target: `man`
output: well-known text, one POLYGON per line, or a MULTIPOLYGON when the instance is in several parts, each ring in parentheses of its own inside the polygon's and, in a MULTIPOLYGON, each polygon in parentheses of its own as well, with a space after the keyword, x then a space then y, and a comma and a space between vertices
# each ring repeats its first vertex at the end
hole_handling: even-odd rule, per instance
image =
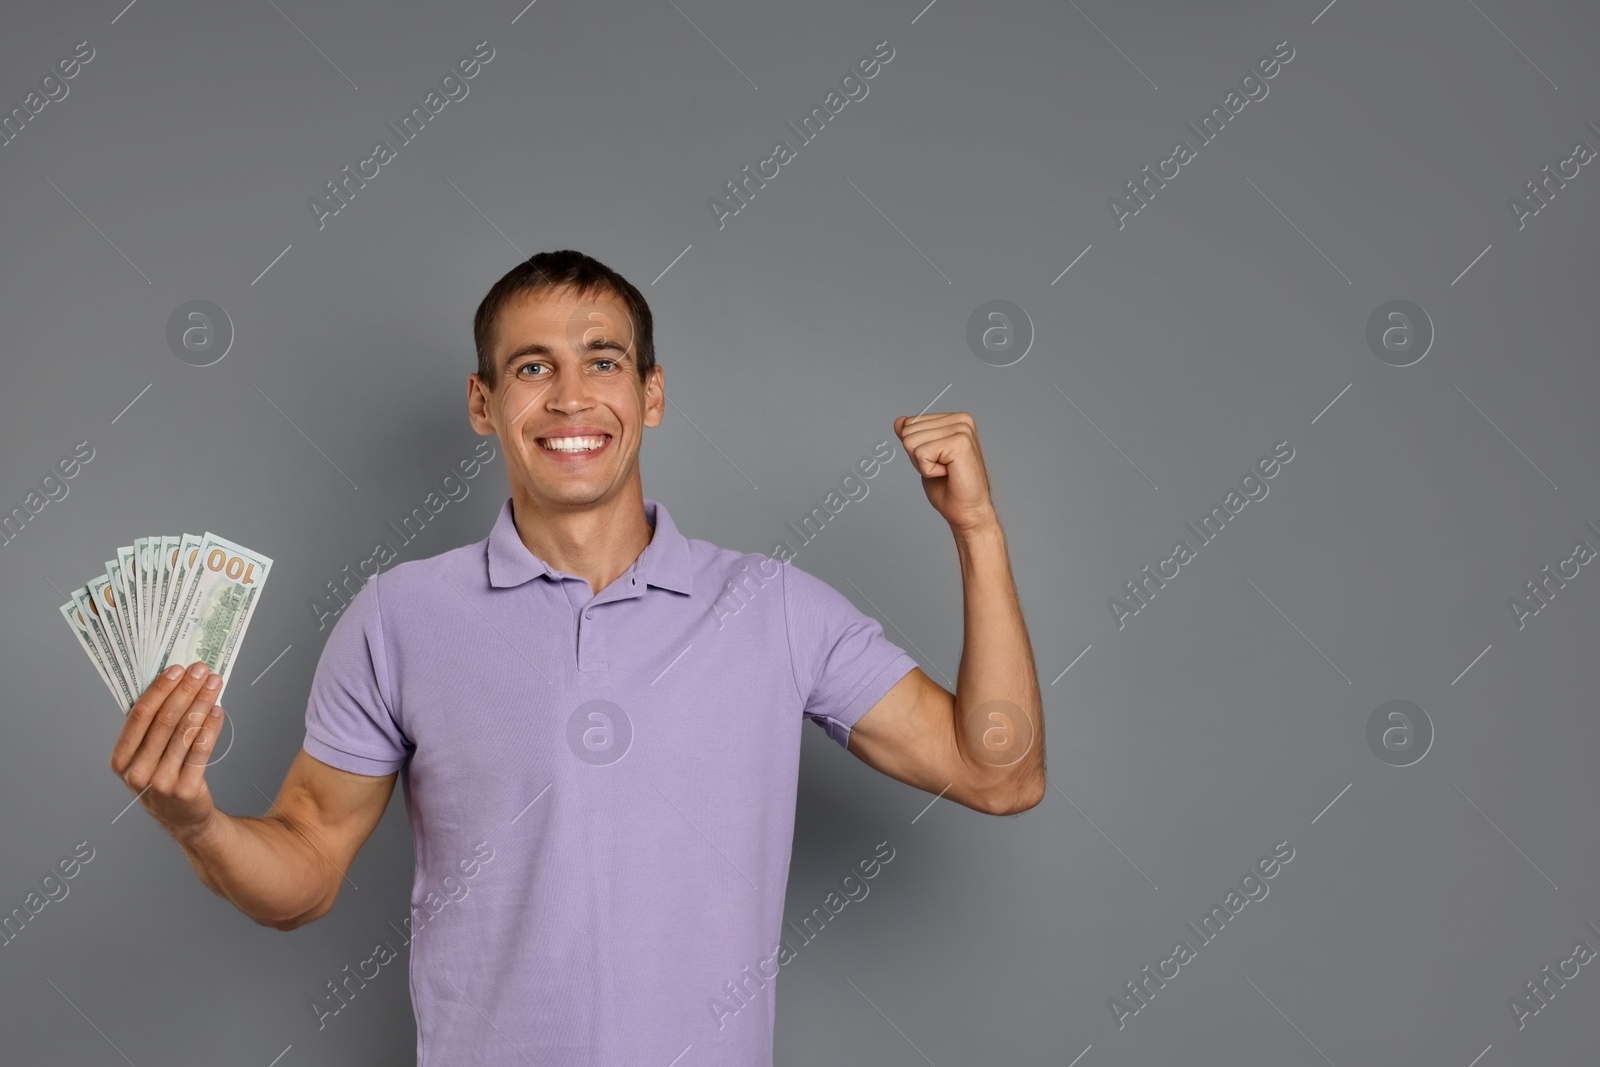
POLYGON ((644 429, 661 425, 666 403, 649 308, 634 285, 587 255, 543 252, 511 269, 485 296, 474 321, 479 369, 468 377, 469 418, 479 434, 499 437, 511 489, 487 540, 393 567, 361 588, 330 633, 311 684, 304 744, 265 816, 229 816, 214 807, 203 773, 223 720, 205 664, 160 676, 133 707, 109 763, 180 846, 204 884, 261 924, 290 931, 326 914, 401 776, 415 845, 411 979, 419 1064, 637 1065, 771 1065, 777 952, 793 833, 802 716, 809 717, 869 767, 983 813, 1014 814, 1038 804, 1045 790, 1041 704, 1032 657, 971 417, 963 412, 895 418, 894 429, 955 540, 964 584, 965 642, 956 695, 938 685, 833 587, 783 561, 683 537, 664 506, 642 496, 639 458, 644 429))

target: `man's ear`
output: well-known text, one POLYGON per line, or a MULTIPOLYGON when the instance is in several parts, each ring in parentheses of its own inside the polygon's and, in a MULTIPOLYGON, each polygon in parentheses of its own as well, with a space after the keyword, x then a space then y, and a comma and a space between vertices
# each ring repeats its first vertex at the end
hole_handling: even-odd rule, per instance
POLYGON ((476 372, 468 375, 469 418, 474 429, 482 436, 493 435, 497 432, 489 413, 490 391, 476 372))
POLYGON ((652 369, 646 380, 646 400, 644 416, 644 426, 652 428, 659 426, 663 420, 665 406, 664 393, 664 371, 658 362, 652 369))

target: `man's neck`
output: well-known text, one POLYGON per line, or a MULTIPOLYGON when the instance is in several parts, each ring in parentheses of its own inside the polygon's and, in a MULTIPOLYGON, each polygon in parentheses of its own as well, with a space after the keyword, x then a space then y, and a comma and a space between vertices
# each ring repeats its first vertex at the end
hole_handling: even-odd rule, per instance
POLYGON ((581 510, 551 510, 512 494, 513 519, 520 539, 528 550, 556 570, 584 578, 596 595, 632 566, 653 538, 654 529, 646 519, 642 493, 622 494, 610 502, 581 510))

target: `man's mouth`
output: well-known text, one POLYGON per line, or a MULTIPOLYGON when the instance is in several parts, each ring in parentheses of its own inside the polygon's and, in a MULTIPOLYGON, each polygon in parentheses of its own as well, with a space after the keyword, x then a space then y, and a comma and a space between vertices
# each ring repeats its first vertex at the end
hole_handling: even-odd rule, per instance
POLYGON ((538 443, 543 450, 560 454, 583 454, 598 451, 606 446, 612 439, 611 434, 597 435, 557 436, 537 438, 538 443))

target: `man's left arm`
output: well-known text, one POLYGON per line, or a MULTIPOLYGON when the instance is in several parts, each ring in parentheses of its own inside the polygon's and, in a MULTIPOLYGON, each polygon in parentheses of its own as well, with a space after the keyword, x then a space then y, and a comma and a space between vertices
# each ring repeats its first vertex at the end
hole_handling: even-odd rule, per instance
POLYGON ((936 683, 918 667, 908 673, 853 725, 847 748, 868 765, 896 779, 983 812, 999 815, 1019 813, 1041 802, 1046 789, 1042 704, 1029 640, 1011 573, 1004 535, 992 499, 972 417, 964 412, 896 418, 894 427, 919 474, 930 503, 952 527, 963 580, 964 639, 955 695, 936 683))

